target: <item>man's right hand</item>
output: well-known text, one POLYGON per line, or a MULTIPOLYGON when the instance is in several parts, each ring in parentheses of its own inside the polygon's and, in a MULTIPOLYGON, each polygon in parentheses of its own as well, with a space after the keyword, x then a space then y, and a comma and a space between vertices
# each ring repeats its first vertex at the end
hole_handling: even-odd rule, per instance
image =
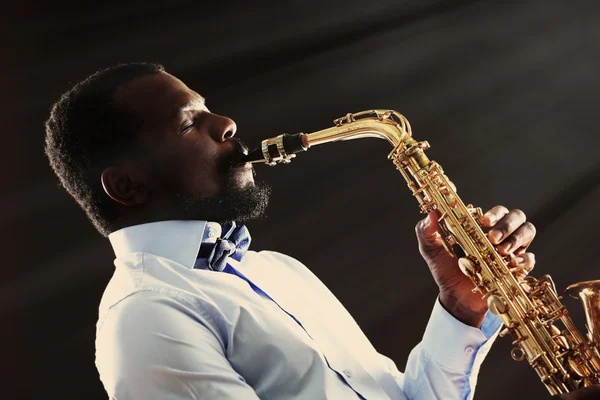
POLYGON ((600 400, 600 385, 594 385, 589 387, 573 392, 561 395, 557 395, 552 397, 553 400, 600 400))

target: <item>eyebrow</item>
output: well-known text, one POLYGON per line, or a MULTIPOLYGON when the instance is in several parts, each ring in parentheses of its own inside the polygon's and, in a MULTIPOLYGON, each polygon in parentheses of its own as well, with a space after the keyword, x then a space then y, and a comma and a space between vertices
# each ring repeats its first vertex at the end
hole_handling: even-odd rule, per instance
POLYGON ((188 110, 193 109, 199 105, 205 106, 206 102, 206 99, 199 95, 198 96, 181 105, 174 107, 171 111, 169 117, 169 121, 173 121, 180 113, 188 110))

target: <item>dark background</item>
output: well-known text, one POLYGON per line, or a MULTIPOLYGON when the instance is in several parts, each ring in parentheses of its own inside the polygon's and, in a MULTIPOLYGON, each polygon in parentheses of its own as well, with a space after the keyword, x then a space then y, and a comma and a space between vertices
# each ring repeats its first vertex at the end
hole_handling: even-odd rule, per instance
MULTIPOLYGON (((25 3, 2 12, 2 59, 0 74, 3 132, 1 217, 4 261, 0 297, 2 358, 1 399, 106 399, 94 365, 94 340, 98 301, 113 270, 113 254, 108 241, 99 236, 76 205, 58 185, 43 154, 44 122, 52 102, 73 84, 99 68, 125 61, 157 61, 205 97, 212 111, 232 117, 238 123, 238 136, 251 145, 282 132, 309 132, 332 126, 332 120, 347 113, 372 108, 394 108, 410 118, 416 138, 431 142, 430 157, 440 162, 465 200, 487 209, 497 204, 524 210, 539 229, 533 248, 538 261, 534 276, 550 273, 561 291, 572 282, 598 278, 598 241, 600 164, 598 160, 598 106, 600 54, 600 5, 595 1, 376 1, 281 1, 277 2, 185 1, 124 3, 113 1, 90 6, 25 3)), ((394 359, 401 371, 410 350, 420 339, 436 295, 436 287, 419 255, 413 228, 421 216, 402 178, 385 157, 390 149, 385 141, 361 140, 315 148, 288 166, 256 168, 260 177, 273 185, 274 193, 268 219, 250 224, 254 249, 273 249, 294 256, 311 268, 348 308, 378 350, 394 359)), ((510 339, 499 339, 480 370, 477 399, 548 399, 544 387, 528 364, 510 359, 510 339)), ((582 328, 582 313, 576 300, 565 300, 582 328)))

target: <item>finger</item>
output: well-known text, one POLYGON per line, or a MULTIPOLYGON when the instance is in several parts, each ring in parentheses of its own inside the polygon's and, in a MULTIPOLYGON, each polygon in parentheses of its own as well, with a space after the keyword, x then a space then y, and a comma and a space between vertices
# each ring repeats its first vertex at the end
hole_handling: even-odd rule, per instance
POLYGON ((441 235, 438 230, 439 228, 438 215, 439 215, 437 211, 432 211, 422 220, 416 224, 415 229, 419 245, 419 249, 422 255, 426 257, 430 257, 433 254, 440 251, 443 246, 441 235))
POLYGON ((488 234, 489 237, 492 244, 499 244, 511 234, 526 221, 526 216, 522 211, 518 209, 512 210, 496 223, 493 228, 488 234))
POLYGON ((510 265, 514 267, 517 267, 523 270, 526 274, 532 271, 536 262, 534 253, 526 253, 512 258, 510 265))
POLYGON ((507 208, 501 205, 497 205, 488 211, 483 215, 483 222, 485 227, 491 227, 495 225, 497 221, 503 218, 509 211, 507 208))
POLYGON ((522 247, 519 248, 512 253, 515 255, 521 255, 525 253, 526 251, 526 249, 522 247))
POLYGON ((432 210, 425 218, 418 222, 415 228, 417 235, 419 239, 432 240, 436 239, 438 236, 439 223, 438 220, 438 214, 437 210, 432 210))
POLYGON ((507 238, 499 245, 497 246, 498 250, 501 254, 505 255, 516 250, 524 250, 520 253, 524 252, 534 239, 536 233, 536 229, 534 225, 530 222, 525 222, 507 238))

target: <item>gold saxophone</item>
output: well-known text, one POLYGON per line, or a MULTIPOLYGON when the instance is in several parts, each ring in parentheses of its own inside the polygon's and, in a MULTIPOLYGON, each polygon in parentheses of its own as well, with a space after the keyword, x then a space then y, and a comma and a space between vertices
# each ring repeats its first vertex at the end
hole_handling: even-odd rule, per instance
POLYGON ((385 110, 371 110, 352 114, 334 120, 335 126, 308 134, 283 135, 263 140, 260 147, 246 156, 247 162, 263 162, 271 166, 280 163, 289 163, 296 154, 316 145, 332 142, 364 138, 386 139, 394 148, 388 156, 406 180, 423 213, 438 209, 441 232, 446 250, 453 254, 452 246, 459 245, 465 255, 458 260, 459 267, 474 283, 474 292, 479 292, 486 299, 490 310, 501 318, 506 327, 499 336, 511 335, 513 340, 512 358, 519 361, 526 358, 552 395, 570 392, 600 382, 600 280, 577 283, 566 289, 568 294, 582 300, 587 318, 587 339, 580 333, 560 300, 551 277, 547 275, 539 279, 524 275, 521 270, 510 265, 510 257, 500 255, 482 229, 482 209, 465 204, 456 193, 456 189, 437 162, 429 160, 425 153, 429 146, 428 142, 413 140, 409 121, 398 112, 385 110))

